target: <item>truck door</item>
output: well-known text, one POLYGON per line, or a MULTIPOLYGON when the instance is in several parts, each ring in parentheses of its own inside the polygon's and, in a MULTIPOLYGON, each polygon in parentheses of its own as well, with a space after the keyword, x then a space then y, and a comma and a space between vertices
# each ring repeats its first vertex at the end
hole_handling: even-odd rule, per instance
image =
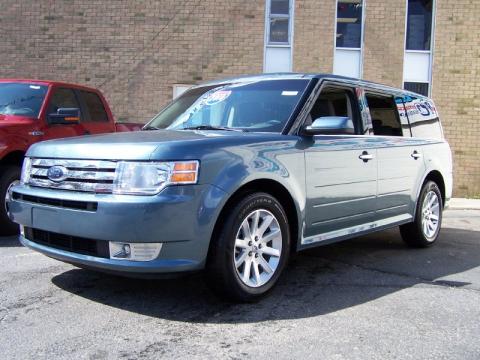
POLYGON ((74 90, 70 88, 62 87, 56 87, 52 89, 52 93, 48 101, 47 110, 45 114, 46 122, 46 126, 43 132, 43 140, 76 136, 85 135, 85 128, 80 123, 66 124, 53 124, 49 123, 49 114, 56 114, 59 108, 75 108, 80 109, 81 119, 83 115, 80 104, 74 90))

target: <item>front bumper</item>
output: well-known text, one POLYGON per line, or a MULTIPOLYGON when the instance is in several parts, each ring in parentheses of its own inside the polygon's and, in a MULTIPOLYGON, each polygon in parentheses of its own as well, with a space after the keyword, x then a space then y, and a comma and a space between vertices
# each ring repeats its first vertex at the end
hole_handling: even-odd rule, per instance
POLYGON ((38 188, 21 185, 13 188, 13 200, 9 207, 13 221, 26 227, 54 233, 88 239, 132 243, 159 242, 163 244, 158 258, 151 261, 142 261, 118 260, 87 255, 56 248, 30 240, 22 235, 20 241, 26 246, 56 259, 81 266, 107 271, 130 273, 165 273, 197 270, 204 267, 214 226, 226 194, 215 186, 203 185, 174 186, 165 188, 161 193, 155 196, 141 196, 81 193, 38 188), (89 203, 88 210, 78 208, 78 203, 89 203))

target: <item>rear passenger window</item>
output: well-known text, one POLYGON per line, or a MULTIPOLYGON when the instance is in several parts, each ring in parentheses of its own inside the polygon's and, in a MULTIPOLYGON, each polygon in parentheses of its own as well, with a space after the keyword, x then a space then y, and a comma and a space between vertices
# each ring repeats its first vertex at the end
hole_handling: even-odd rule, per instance
POLYGON ((402 131, 400 122, 398 116, 397 106, 392 95, 392 97, 387 97, 369 94, 367 92, 366 97, 371 117, 374 135, 389 136, 402 136, 402 131))
POLYGON ((86 113, 85 120, 93 122, 108 122, 108 117, 106 111, 102 102, 99 96, 95 93, 87 91, 80 91, 86 107, 86 113))

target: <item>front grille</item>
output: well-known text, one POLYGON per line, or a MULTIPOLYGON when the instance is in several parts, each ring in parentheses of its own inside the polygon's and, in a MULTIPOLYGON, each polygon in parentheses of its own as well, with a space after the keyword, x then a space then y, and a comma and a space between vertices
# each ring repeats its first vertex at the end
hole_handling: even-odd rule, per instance
POLYGON ((69 251, 75 253, 104 258, 109 258, 109 245, 108 241, 102 240, 96 240, 62 234, 26 227, 25 230, 25 238, 35 243, 57 249, 69 251))
POLYGON ((113 161, 95 160, 42 159, 31 159, 31 165, 29 185, 38 187, 76 191, 102 193, 112 193, 116 167, 117 163, 113 161), (67 173, 64 180, 60 181, 53 181, 49 179, 47 174, 49 169, 54 166, 61 166, 67 169, 67 173))
POLYGON ((24 201, 26 202, 40 204, 50 206, 66 208, 70 209, 88 211, 95 212, 98 207, 98 202, 90 202, 78 201, 59 199, 48 198, 28 195, 13 192, 12 197, 15 200, 24 201))

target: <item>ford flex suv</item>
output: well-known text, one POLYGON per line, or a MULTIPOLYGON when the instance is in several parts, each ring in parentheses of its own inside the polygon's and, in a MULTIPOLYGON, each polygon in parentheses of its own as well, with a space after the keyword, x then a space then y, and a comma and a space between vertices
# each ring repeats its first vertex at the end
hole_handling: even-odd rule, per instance
POLYGON ((155 275, 205 270, 213 290, 242 302, 253 300, 270 291, 284 270, 291 253, 399 225, 402 237, 409 246, 428 247, 436 242, 441 226, 443 208, 451 197, 452 181, 451 150, 444 138, 437 110, 432 100, 418 94, 361 80, 321 74, 272 74, 220 80, 193 87, 168 105, 139 132, 89 136, 38 143, 29 148, 22 172, 21 184, 11 189, 9 209, 13 220, 21 225, 21 243, 56 259, 83 267, 130 276, 155 275))

